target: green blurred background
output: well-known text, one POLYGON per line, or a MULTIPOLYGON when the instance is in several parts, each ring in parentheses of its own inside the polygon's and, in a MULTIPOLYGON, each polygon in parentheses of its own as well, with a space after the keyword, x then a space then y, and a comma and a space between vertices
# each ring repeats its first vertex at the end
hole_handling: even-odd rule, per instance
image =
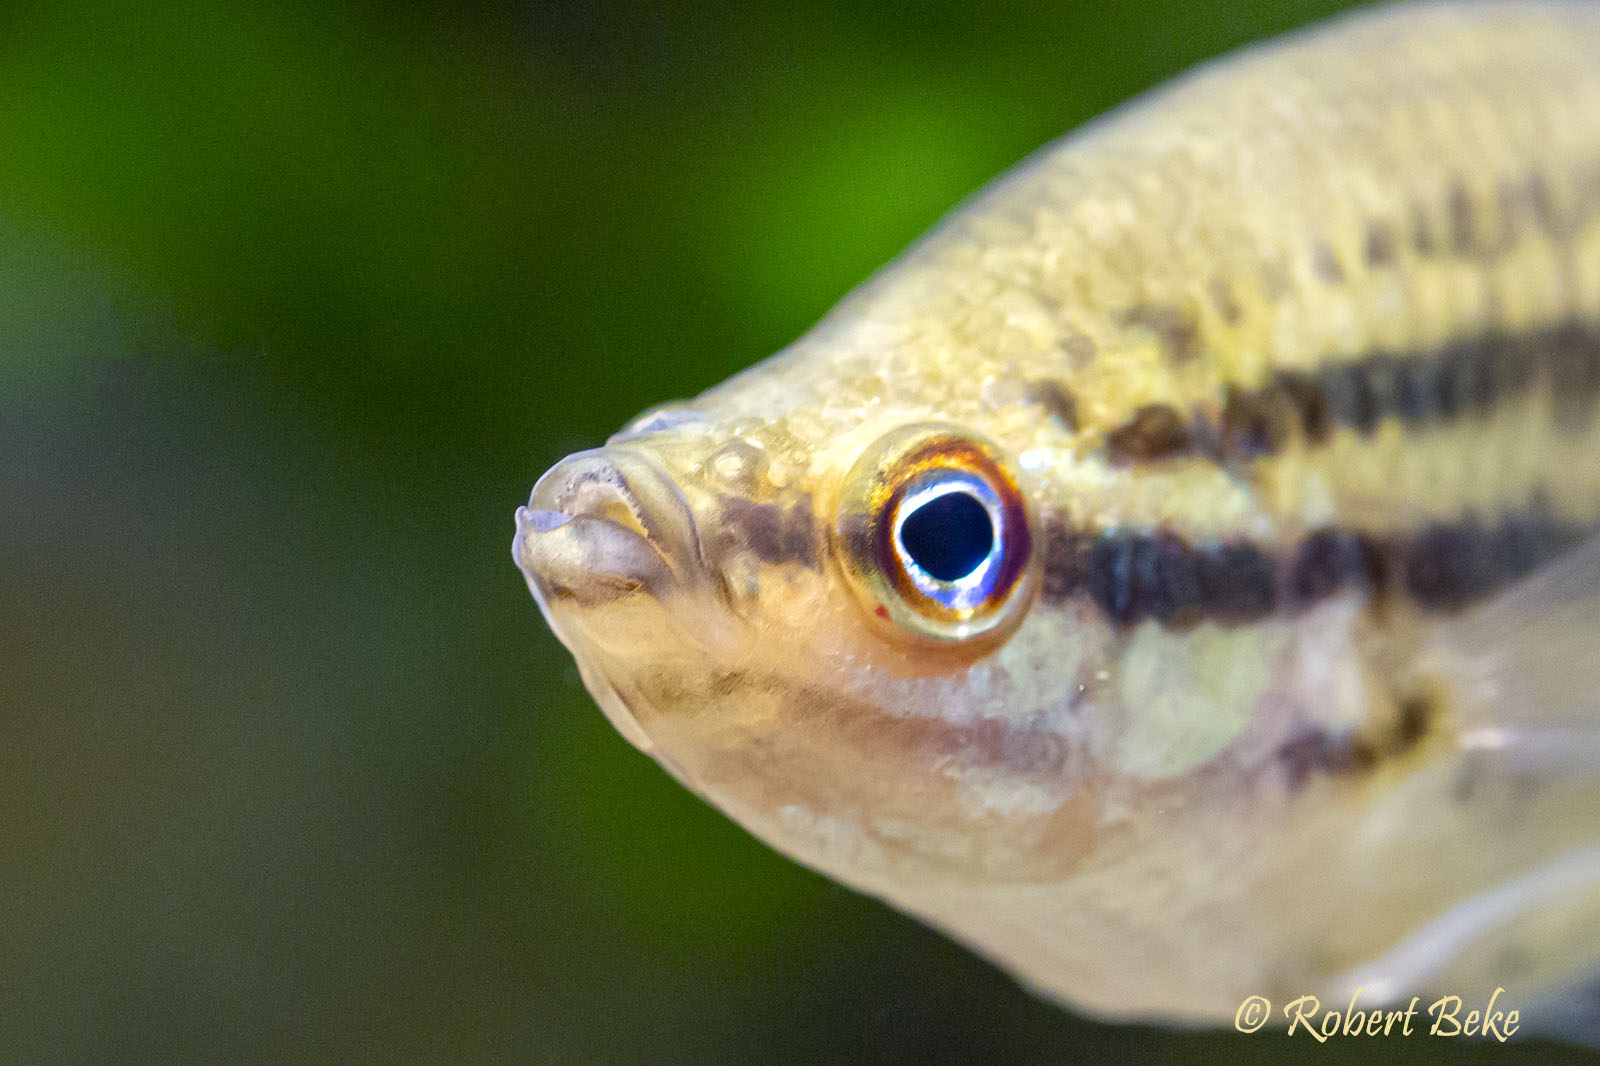
MULTIPOLYGON (((766 10, 466 0, 414 4, 58 1, 7 5, 0 14, 0 1063, 1021 1063, 1286 1060, 1309 1042, 1100 1025, 1044 1004, 951 943, 774 855, 693 798, 611 732, 542 622, 509 558, 512 513, 543 468, 655 402, 692 394, 784 344, 963 196, 1048 139, 1204 57, 1313 19, 1335 3, 1158 4, 809 2, 766 10)), ((1316 1048, 1319 1057, 1348 1062, 1579 1061, 1547 1044, 1503 1049, 1416 1038, 1316 1048)))

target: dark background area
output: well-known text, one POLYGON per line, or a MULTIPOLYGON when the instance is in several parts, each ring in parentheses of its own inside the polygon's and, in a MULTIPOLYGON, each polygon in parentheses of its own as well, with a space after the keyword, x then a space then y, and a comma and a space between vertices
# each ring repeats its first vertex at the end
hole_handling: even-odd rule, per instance
POLYGON ((112 2, 54 0, 0 11, 0 1063, 1026 1063, 1183 1061, 1550 1062, 1581 1057, 1543 1044, 1504 1048, 1425 1038, 1329 1042, 1099 1025, 1044 1003, 947 941, 774 855, 677 786, 608 727, 537 612, 509 558, 512 512, 548 463, 599 440, 644 406, 694 393, 783 345, 961 198, 1043 142, 1199 60, 1323 15, 1335 3, 859 3, 817 0, 765 11, 637 4, 112 2))

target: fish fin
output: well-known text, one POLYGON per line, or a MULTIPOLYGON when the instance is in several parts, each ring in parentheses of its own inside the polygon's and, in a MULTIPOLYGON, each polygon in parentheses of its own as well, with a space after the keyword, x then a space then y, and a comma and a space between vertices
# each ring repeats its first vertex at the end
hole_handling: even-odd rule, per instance
MULTIPOLYGON (((1534 944, 1552 936, 1548 928, 1538 933, 1530 920, 1542 913, 1559 930, 1581 930, 1594 925, 1594 903, 1600 890, 1600 845, 1561 855, 1532 870, 1467 897, 1422 925, 1381 955, 1341 975, 1335 985, 1343 992, 1360 988, 1382 1000, 1400 999, 1402 992, 1432 984, 1448 991, 1448 979, 1440 984, 1441 977, 1460 956, 1487 942, 1534 944)), ((1547 997, 1557 1022, 1565 1014, 1554 1010, 1574 995, 1573 1003, 1581 1003, 1586 980, 1572 981, 1571 973, 1584 972, 1593 955, 1579 947, 1583 960, 1557 961, 1555 949, 1547 954, 1557 972, 1538 975, 1556 987, 1547 997)), ((1478 976, 1514 983, 1511 977, 1478 971, 1478 976)))
POLYGON ((1600 535, 1594 535, 1557 561, 1485 603, 1442 625, 1432 636, 1422 658, 1423 673, 1449 679, 1461 747, 1489 755, 1509 768, 1532 772, 1565 770, 1600 777, 1600 535))
POLYGON ((1438 626, 1421 652, 1418 684, 1436 690, 1449 726, 1431 733, 1412 761, 1397 759, 1380 797, 1367 808, 1351 864, 1372 882, 1448 889, 1444 897, 1397 888, 1391 899, 1417 921, 1380 955, 1341 975, 1338 986, 1392 997, 1420 987, 1452 992, 1468 987, 1549 988, 1555 1010, 1578 974, 1587 975, 1598 961, 1595 932, 1600 929, 1600 535, 1594 535, 1547 568, 1438 626), (1390 873, 1418 864, 1431 872, 1423 879, 1390 873))

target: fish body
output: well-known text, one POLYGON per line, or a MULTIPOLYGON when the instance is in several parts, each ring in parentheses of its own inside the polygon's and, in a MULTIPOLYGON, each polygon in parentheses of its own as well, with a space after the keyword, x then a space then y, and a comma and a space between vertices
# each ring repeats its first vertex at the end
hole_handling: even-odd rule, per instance
POLYGON ((1398 1002, 1429 991, 1562 1004, 1600 972, 1600 545, 1600 3, 1409 5, 1356 16, 1206 66, 1045 149, 976 197, 784 351, 692 400, 646 413, 600 448, 558 463, 519 513, 514 553, 542 610, 613 723, 685 784, 780 850, 947 930, 1049 996, 1107 1016, 1223 1025, 1248 995, 1398 1002))

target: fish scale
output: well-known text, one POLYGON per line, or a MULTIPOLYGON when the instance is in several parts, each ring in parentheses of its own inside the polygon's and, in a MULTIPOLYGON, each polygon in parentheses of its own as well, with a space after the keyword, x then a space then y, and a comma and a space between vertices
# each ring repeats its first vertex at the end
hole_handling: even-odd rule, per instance
POLYGON ((1600 342, 1600 3, 1487 3, 1401 5, 1354 16, 1208 65, 1046 148, 967 203, 785 350, 690 401, 643 416, 600 448, 557 463, 519 513, 514 554, 540 607, 608 717, 667 770, 779 850, 945 929, 1050 997, 1108 1016, 1226 1025, 1245 996, 1479 997, 1502 985, 1547 1032, 1600 1042, 1585 1000, 1600 976, 1600 342))

